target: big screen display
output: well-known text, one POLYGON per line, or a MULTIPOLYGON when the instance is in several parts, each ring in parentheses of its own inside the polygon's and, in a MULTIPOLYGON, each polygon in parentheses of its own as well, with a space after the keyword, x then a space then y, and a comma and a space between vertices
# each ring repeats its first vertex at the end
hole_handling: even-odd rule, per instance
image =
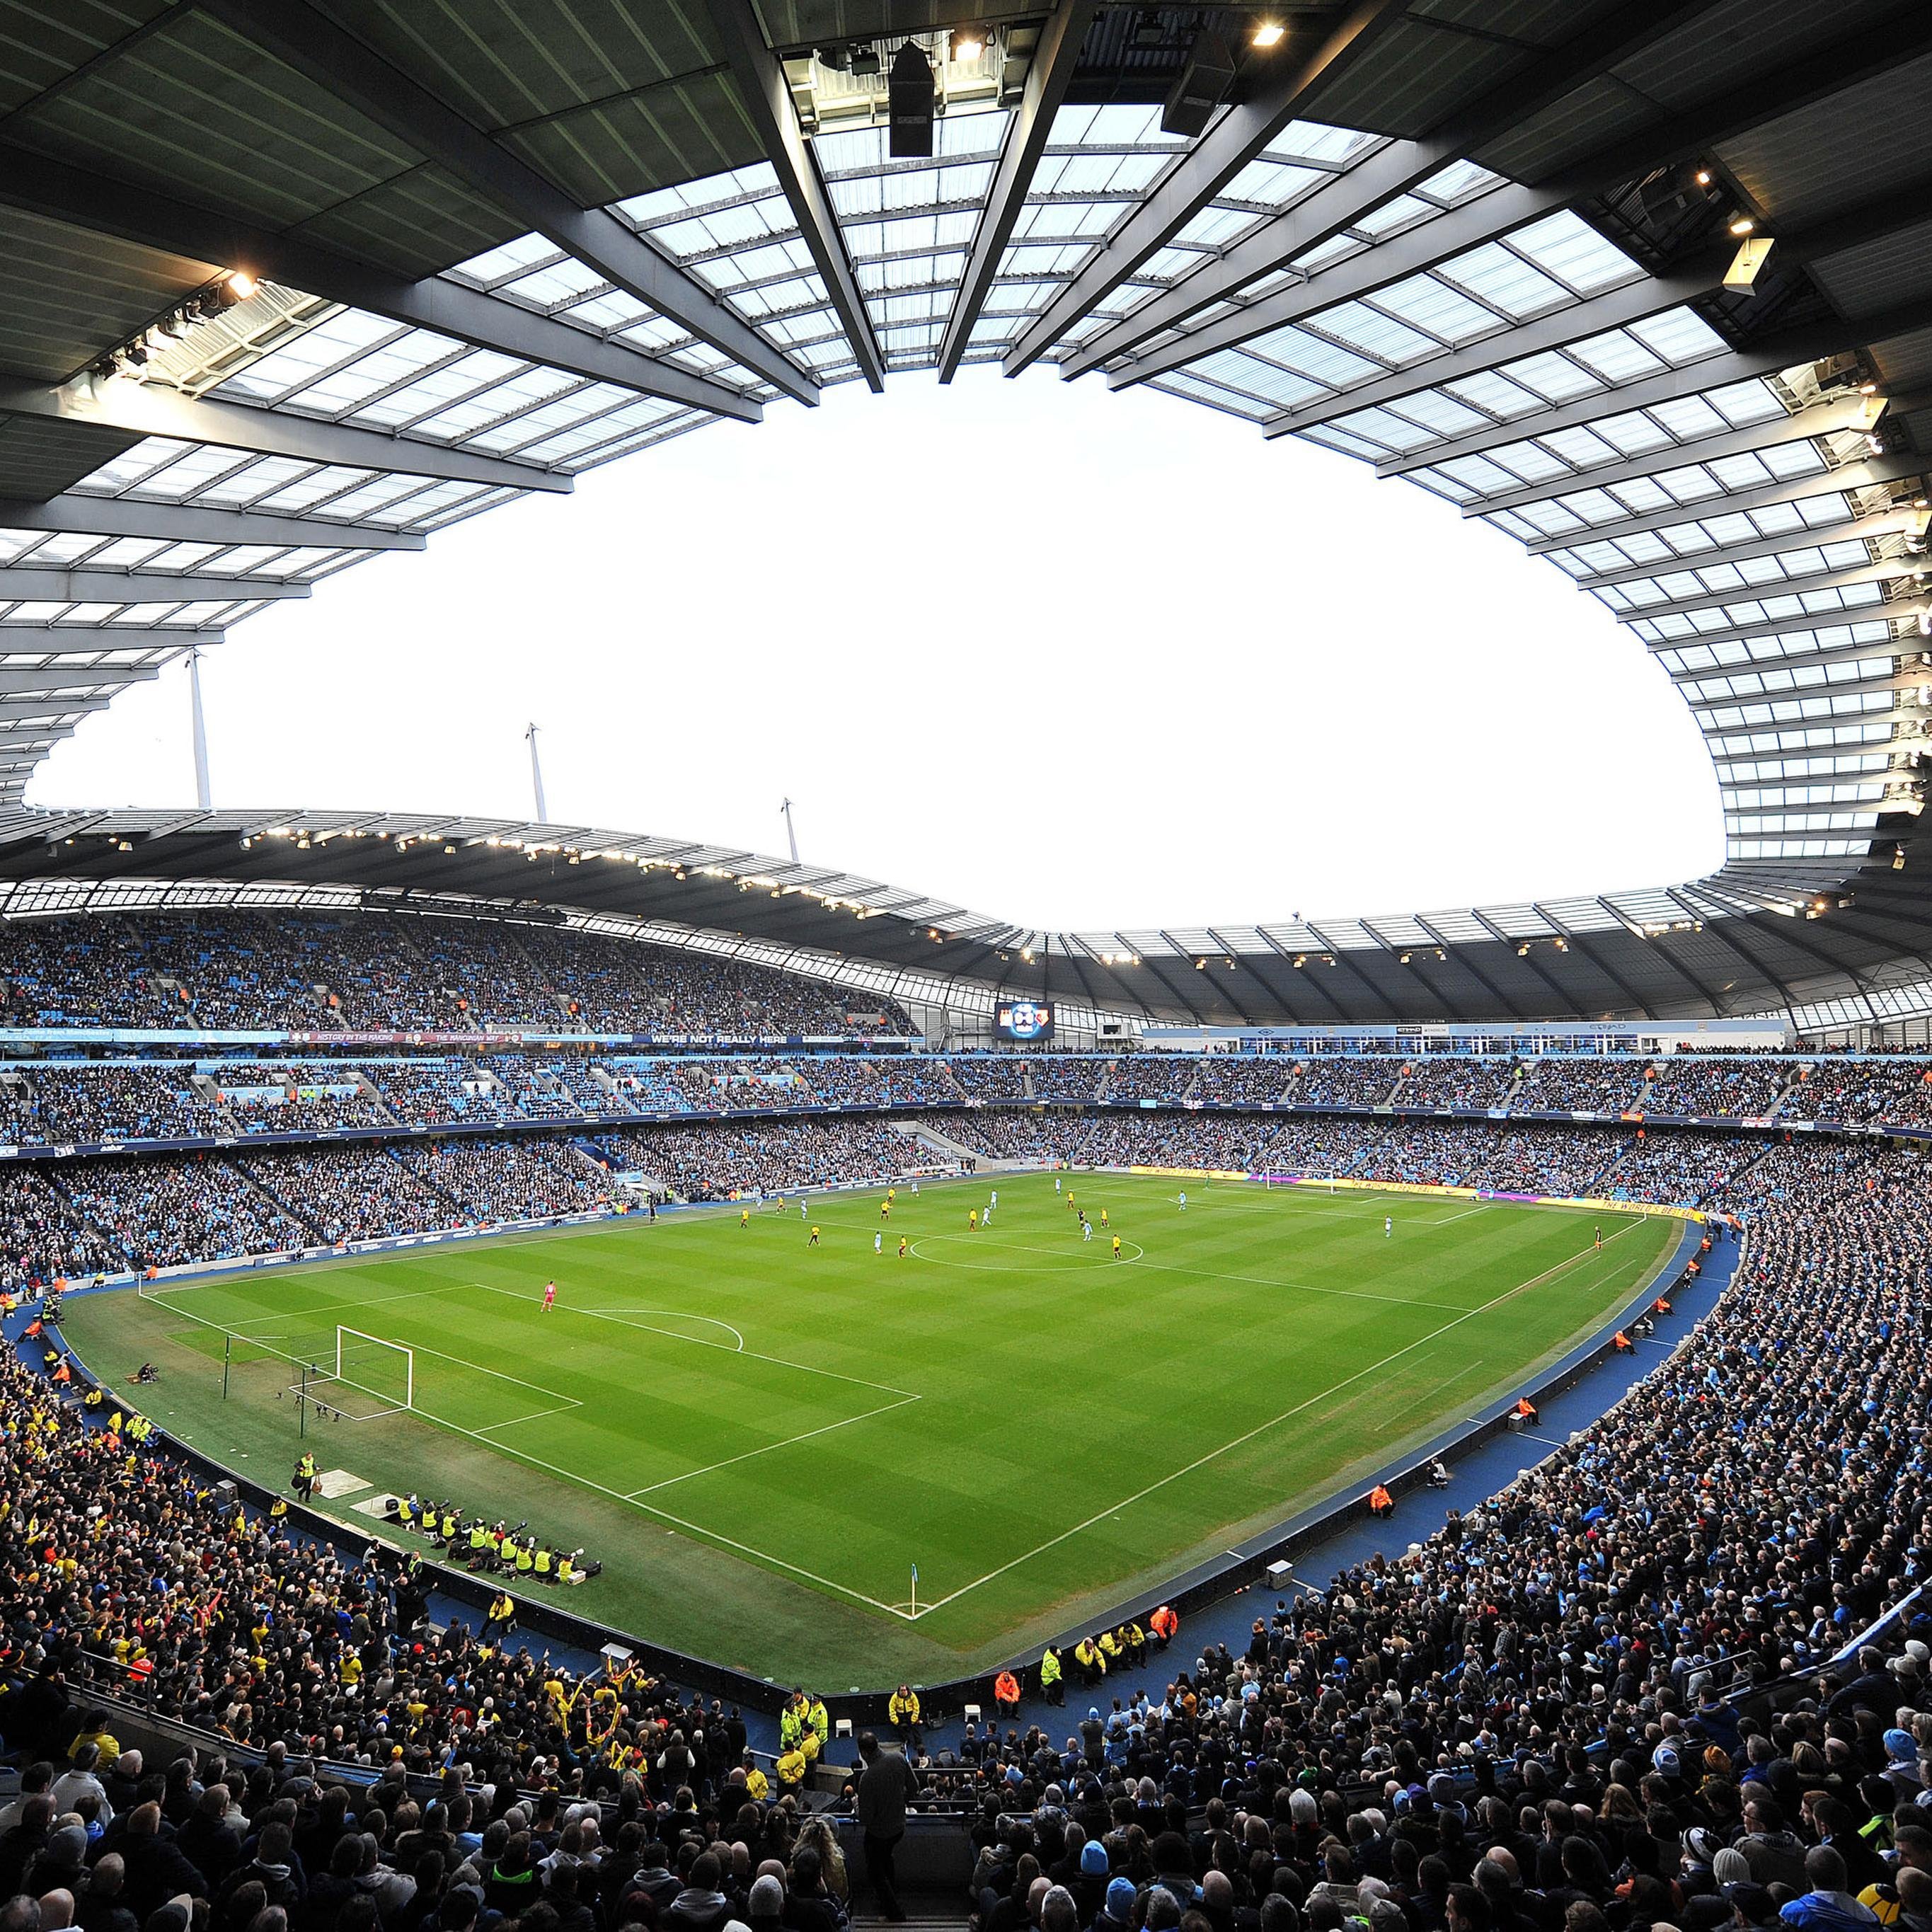
POLYGON ((1052 1006, 1045 1001, 1012 1000, 1000 1002, 996 1010, 995 1032, 1000 1037, 1013 1041, 1038 1042, 1050 1040, 1054 1030, 1052 1006))

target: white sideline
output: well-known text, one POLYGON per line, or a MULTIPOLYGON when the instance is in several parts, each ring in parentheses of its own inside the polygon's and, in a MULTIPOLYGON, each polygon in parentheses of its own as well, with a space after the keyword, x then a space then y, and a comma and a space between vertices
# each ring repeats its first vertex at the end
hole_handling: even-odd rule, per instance
POLYGON ((628 1492, 627 1501, 634 1498, 873 1418, 922 1400, 919 1395, 909 1395, 894 1402, 841 1419, 680 1474, 628 1492))
MULTIPOLYGON (((1460 1313, 1436 1328, 1206 1454, 969 1582, 926 1605, 916 1615, 920 1618, 1098 1524, 1348 1387, 1431 1342, 1450 1330, 1539 1284, 1583 1258, 1602 1252, 1594 1244, 1539 1274, 1504 1291, 1490 1300, 1460 1313)), ((1604 1247, 1642 1223, 1634 1220, 1604 1244, 1604 1247)))

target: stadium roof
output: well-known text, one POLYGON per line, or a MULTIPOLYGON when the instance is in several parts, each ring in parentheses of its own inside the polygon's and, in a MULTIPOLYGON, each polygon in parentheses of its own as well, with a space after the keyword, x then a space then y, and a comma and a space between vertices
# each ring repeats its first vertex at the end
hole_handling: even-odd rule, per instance
POLYGON ((0 918, 252 902, 585 922, 686 944, 754 948, 760 956, 913 998, 988 1005, 997 988, 1096 1012, 1232 1024, 1343 1024, 1756 1015, 1780 1009, 1810 1024, 1843 1024, 1918 1010, 1932 946, 1932 908, 1920 882, 1932 867, 1932 834, 1913 832, 1849 878, 1842 863, 1788 867, 1774 889, 1758 868, 1733 867, 1690 886, 1431 914, 1122 932, 1055 933, 1020 927, 879 882, 739 850, 580 826, 400 813, 136 811, 48 813, 0 808, 0 918), (1798 1010, 1842 1000, 1845 1010, 1830 1017, 1798 1010))
MULTIPOLYGON (((1472 1012, 1733 1011, 1924 975, 1921 872, 1908 862, 1932 730, 1932 596, 1924 581, 1932 444, 1932 10, 1882 0, 1343 0, 1268 9, 952 0, 0 0, 0 801, 15 801, 48 748, 166 659, 366 556, 670 437, 894 370, 992 361, 1160 389, 1370 462, 1508 530, 1606 604, 1676 680, 1708 740, 1724 803, 1730 864, 1696 888, 1436 919, 1111 938, 1091 952, 1209 962, 1124 1004, 1262 1017, 1299 986, 1304 946, 1338 958, 1299 1018, 1429 1016, 1412 968, 1384 987, 1364 962, 1426 947, 1469 968, 1439 1000, 1472 1012), (940 117, 930 159, 888 154, 885 70, 910 38, 932 61, 940 117), (1556 942, 1602 962, 1590 985, 1490 966, 1556 942), (1213 960, 1276 954, 1292 978, 1262 999, 1235 969, 1208 994, 1213 960), (1672 926, 1712 950, 1652 976, 1672 926), (1777 928, 1777 947, 1732 957, 1711 935, 1777 928), (1169 94, 1193 102, 1197 133, 1162 131, 1169 94)), ((186 833, 146 838, 156 862, 186 833)))

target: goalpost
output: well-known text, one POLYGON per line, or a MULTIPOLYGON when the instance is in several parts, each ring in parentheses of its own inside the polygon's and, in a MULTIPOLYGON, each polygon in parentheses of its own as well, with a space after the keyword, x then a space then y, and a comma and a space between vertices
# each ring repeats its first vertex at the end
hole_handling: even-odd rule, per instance
POLYGON ((334 1380, 390 1404, 392 1408, 382 1412, 413 1408, 414 1351, 406 1346, 339 1324, 335 1330, 334 1380))

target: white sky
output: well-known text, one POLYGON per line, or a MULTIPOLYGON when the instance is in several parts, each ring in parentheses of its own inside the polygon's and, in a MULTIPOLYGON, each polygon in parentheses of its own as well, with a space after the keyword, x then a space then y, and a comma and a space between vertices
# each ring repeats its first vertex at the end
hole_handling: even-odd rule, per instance
MULTIPOLYGON (((427 553, 384 554, 239 627, 202 664, 216 805, 530 813, 524 727, 538 721, 552 820, 784 852, 780 798, 794 798, 802 856, 1030 926, 1111 928, 1406 910, 1668 882, 1720 864, 1722 834, 1712 768, 1684 707, 1641 644, 1550 566, 1434 496, 1350 460, 1154 392, 970 369, 948 390, 927 377, 893 377, 884 398, 842 386, 814 412, 778 404, 757 428, 723 424, 581 478, 574 497, 535 496, 432 537, 427 553)), ((174 668, 85 724, 37 777, 28 799, 44 806, 193 804, 185 677, 174 668)))

